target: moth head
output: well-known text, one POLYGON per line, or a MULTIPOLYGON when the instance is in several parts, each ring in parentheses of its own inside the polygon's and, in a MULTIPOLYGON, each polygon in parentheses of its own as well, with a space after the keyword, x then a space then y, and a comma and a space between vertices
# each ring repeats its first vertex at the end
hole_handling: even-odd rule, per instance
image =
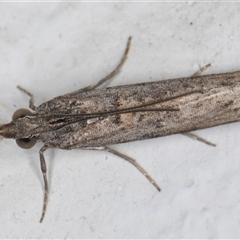
MULTIPOLYGON (((18 146, 24 149, 28 149, 33 147, 36 144, 37 140, 35 137, 31 137, 33 138, 28 138, 16 139, 16 142, 18 146)), ((32 112, 27 109, 22 109, 24 108, 20 109, 19 109, 15 111, 12 117, 13 122, 14 121, 20 118, 30 115, 32 115, 32 112)))
POLYGON ((26 149, 28 149, 32 147, 36 144, 37 140, 35 137, 27 138, 17 138, 14 133, 14 125, 17 120, 26 116, 31 116, 32 114, 32 112, 27 109, 17 109, 19 110, 15 111, 12 117, 12 122, 0 126, 0 137, 1 139, 6 138, 16 138, 16 142, 19 147, 26 149))

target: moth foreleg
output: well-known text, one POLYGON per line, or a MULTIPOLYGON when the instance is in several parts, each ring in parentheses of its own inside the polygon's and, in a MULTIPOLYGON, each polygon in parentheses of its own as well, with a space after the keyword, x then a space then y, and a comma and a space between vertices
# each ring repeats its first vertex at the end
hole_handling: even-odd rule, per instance
POLYGON ((125 50, 125 51, 118 65, 117 66, 112 72, 102 79, 95 84, 88 86, 79 90, 83 91, 82 90, 86 91, 91 90, 92 90, 98 87, 115 76, 119 73, 123 65, 127 59, 128 53, 130 48, 131 38, 130 36, 128 39, 128 40, 125 50))
POLYGON ((30 97, 29 104, 29 108, 35 111, 37 108, 34 104, 34 98, 33 94, 28 91, 20 86, 17 86, 17 88, 26 94, 30 97))
POLYGON ((129 162, 135 166, 151 183, 158 191, 161 191, 160 187, 158 185, 153 179, 147 172, 147 171, 138 164, 137 161, 132 158, 113 149, 106 146, 102 146, 100 147, 93 147, 85 148, 83 149, 91 150, 95 150, 106 151, 111 153, 129 162))
POLYGON ((47 169, 45 159, 43 154, 45 150, 49 149, 48 148, 47 146, 43 146, 40 150, 39 153, 40 157, 40 161, 41 169, 43 177, 44 183, 44 200, 42 214, 40 220, 40 224, 43 220, 46 212, 48 200, 48 187, 47 174, 46 176, 47 169))

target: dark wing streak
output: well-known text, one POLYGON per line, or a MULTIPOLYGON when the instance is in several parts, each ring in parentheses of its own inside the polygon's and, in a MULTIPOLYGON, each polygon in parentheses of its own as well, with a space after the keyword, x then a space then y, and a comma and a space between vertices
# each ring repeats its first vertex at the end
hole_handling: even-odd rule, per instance
POLYGON ((92 119, 105 116, 112 116, 118 114, 136 113, 141 112, 152 112, 173 111, 179 111, 179 109, 177 108, 160 108, 146 109, 146 107, 159 103, 165 102, 185 96, 190 94, 199 93, 203 93, 200 91, 192 91, 192 92, 179 95, 175 97, 172 97, 168 99, 159 101, 156 101, 139 106, 128 108, 123 109, 104 112, 89 113, 77 114, 51 114, 40 116, 38 117, 42 118, 46 118, 44 119, 49 122, 49 123, 53 128, 48 131, 57 130, 63 128, 63 127, 74 123, 81 122, 92 119), (53 115, 55 120, 56 121, 51 121, 53 120, 53 115))
MULTIPOLYGON (((107 112, 103 114, 101 113, 97 114, 93 116, 91 116, 81 117, 80 114, 75 116, 78 116, 78 118, 73 118, 72 122, 71 120, 70 122, 69 119, 65 118, 66 122, 62 122, 62 124, 57 127, 55 127, 54 126, 54 130, 58 130, 66 126, 74 123, 81 122, 92 119, 99 117, 106 116, 112 116, 118 114, 136 113, 139 112, 154 112, 171 111, 179 111, 179 109, 140 109, 138 110, 134 110, 122 112, 110 112, 112 113, 107 112)), ((75 115, 65 115, 71 117, 75 115)), ((53 129, 52 129, 48 131, 52 131, 53 129)))
POLYGON ((156 101, 139 106, 128 108, 118 110, 114 110, 105 112, 85 113, 75 114, 53 114, 43 115, 43 117, 52 116, 60 116, 58 117, 65 116, 70 116, 68 117, 77 116, 81 117, 88 116, 90 117, 86 119, 88 119, 106 115, 118 114, 127 113, 139 112, 146 111, 177 111, 180 109, 169 109, 171 108, 164 109, 166 108, 162 109, 140 109, 138 108, 142 108, 160 103, 166 102, 171 100, 179 98, 185 96, 190 95, 188 94, 201 93, 201 94, 204 92, 198 91, 192 91, 192 92, 179 95, 179 96, 174 97, 164 100, 156 101))

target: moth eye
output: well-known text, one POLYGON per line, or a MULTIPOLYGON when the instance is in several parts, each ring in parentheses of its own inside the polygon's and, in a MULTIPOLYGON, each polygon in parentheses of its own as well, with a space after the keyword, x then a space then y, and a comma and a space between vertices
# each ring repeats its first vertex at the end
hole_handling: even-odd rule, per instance
POLYGON ((32 112, 27 109, 22 109, 24 108, 20 109, 19 109, 15 111, 12 117, 12 119, 13 121, 17 119, 28 115, 32 115, 32 112))
POLYGON ((37 140, 34 136, 33 138, 26 138, 20 139, 16 139, 16 142, 18 146, 24 149, 28 149, 31 148, 36 144, 37 140))

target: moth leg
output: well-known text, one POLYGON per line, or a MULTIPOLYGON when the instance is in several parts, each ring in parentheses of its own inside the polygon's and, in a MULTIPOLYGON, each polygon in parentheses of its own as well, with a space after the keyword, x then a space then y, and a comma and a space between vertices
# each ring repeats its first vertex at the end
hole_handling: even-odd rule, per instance
POLYGON ((128 54, 130 47, 131 41, 131 37, 129 37, 128 40, 125 50, 125 51, 118 65, 117 66, 112 72, 102 79, 95 84, 88 86, 79 90, 83 91, 82 90, 86 91, 91 90, 92 90, 98 87, 115 76, 119 73, 124 63, 126 62, 128 54))
POLYGON ((188 132, 186 133, 182 133, 182 134, 195 140, 197 140, 211 146, 215 147, 217 145, 215 144, 210 142, 192 133, 188 132))
POLYGON ((48 187, 47 174, 46 176, 47 169, 45 159, 43 154, 45 150, 49 149, 48 148, 47 146, 43 146, 40 150, 39 153, 40 157, 40 161, 41 169, 43 177, 44 183, 44 200, 42 214, 40 220, 40 224, 43 220, 46 212, 48 200, 48 187))
POLYGON ((129 162, 135 166, 150 182, 158 191, 161 191, 160 187, 158 185, 153 179, 147 172, 147 171, 138 164, 137 161, 132 158, 113 149, 105 146, 101 146, 103 147, 95 147, 85 148, 83 149, 91 150, 95 150, 106 151, 115 155, 129 162))
POLYGON ((20 86, 17 86, 17 88, 26 94, 30 97, 29 104, 29 108, 35 111, 37 108, 34 104, 34 98, 33 94, 28 91, 20 86))
POLYGON ((210 62, 209 64, 207 64, 199 69, 199 70, 192 75, 191 76, 191 77, 200 76, 202 73, 204 71, 209 67, 211 66, 210 62))
MULTIPOLYGON (((197 140, 211 146, 214 146, 215 148, 216 144, 210 142, 192 133, 188 133, 190 132, 186 133, 182 133, 182 134, 195 140, 197 140)), ((192 75, 191 76, 191 77, 200 76, 202 73, 204 71, 209 67, 212 65, 210 63, 202 67, 196 72, 192 75)))

